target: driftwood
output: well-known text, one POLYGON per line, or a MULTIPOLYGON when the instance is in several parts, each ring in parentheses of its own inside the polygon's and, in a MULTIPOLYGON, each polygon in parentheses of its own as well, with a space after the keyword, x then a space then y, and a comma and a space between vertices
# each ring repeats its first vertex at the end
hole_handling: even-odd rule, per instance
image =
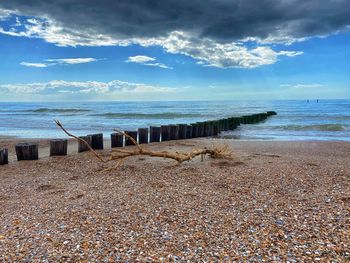
POLYGON ((141 147, 134 138, 127 133, 116 129, 115 130, 118 134, 122 134, 131 141, 136 146, 135 150, 112 149, 110 155, 106 159, 99 154, 84 140, 68 132, 58 120, 55 120, 56 124, 69 136, 74 138, 86 144, 87 146, 94 155, 96 157, 101 161, 105 163, 112 161, 117 161, 117 166, 126 158, 140 155, 154 157, 166 158, 175 160, 179 164, 188 161, 190 161, 197 156, 201 156, 202 161, 207 154, 210 158, 233 159, 233 154, 227 145, 221 146, 214 146, 210 149, 206 148, 202 149, 195 149, 190 152, 178 152, 158 151, 154 151, 141 147))

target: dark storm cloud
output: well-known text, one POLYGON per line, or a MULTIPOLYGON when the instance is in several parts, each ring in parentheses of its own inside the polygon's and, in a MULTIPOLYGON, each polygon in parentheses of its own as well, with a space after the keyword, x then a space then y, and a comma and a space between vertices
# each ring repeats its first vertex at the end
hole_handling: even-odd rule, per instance
POLYGON ((198 36, 204 36, 219 41, 232 41, 244 39, 249 37, 263 39, 269 38, 278 41, 287 38, 295 39, 319 35, 326 35, 343 29, 350 24, 350 0, 258 0, 254 1, 244 0, 147 0, 140 0, 136 1, 128 0, 48 0, 44 1, 28 0, 0 1, 0 8, 15 10, 20 14, 47 18, 52 20, 67 30, 74 30, 78 32, 107 35, 114 38, 122 39, 156 37, 164 36, 175 30, 189 32, 198 36))

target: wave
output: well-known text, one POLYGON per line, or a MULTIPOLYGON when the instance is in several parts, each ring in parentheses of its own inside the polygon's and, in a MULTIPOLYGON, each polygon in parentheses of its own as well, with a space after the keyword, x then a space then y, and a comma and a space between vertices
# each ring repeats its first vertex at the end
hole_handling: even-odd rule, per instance
POLYGON ((37 108, 39 109, 31 110, 27 110, 27 112, 42 113, 75 113, 83 112, 87 112, 91 111, 87 109, 67 108, 37 108))
POLYGON ((275 127, 278 129, 288 130, 301 131, 305 131, 309 130, 316 131, 345 131, 348 129, 342 124, 318 124, 314 125, 288 125, 275 127))
POLYGON ((94 114, 90 115, 92 116, 96 116, 114 119, 114 118, 131 119, 167 119, 182 118, 186 118, 203 117, 207 115, 188 113, 176 113, 166 112, 164 113, 112 113, 94 114))

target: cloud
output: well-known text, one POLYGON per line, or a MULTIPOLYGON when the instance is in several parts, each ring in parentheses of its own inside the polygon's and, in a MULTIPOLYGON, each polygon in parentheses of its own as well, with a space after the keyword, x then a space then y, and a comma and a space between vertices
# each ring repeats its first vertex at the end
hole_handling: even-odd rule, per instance
POLYGON ((155 62, 153 62, 157 60, 155 58, 142 55, 137 55, 139 56, 130 56, 125 62, 129 63, 133 63, 142 64, 142 65, 158 67, 167 69, 171 69, 172 68, 162 63, 155 62))
POLYGON ((130 56, 126 62, 140 63, 144 63, 152 61, 153 61, 157 60, 155 58, 141 55, 137 55, 139 56, 130 56))
POLYGON ((11 16, 11 11, 9 10, 4 9, 0 9, 0 21, 8 18, 11 16))
POLYGON ((108 82, 88 81, 84 82, 73 82, 61 80, 52 80, 54 81, 39 83, 15 84, 1 84, 0 89, 3 93, 30 94, 50 95, 67 93, 72 94, 103 94, 126 93, 160 93, 173 92, 177 90, 174 88, 155 86, 144 84, 127 82, 118 80, 115 80, 108 82))
POLYGON ((312 84, 281 84, 280 87, 296 89, 302 89, 319 88, 324 87, 324 85, 323 84, 319 84, 316 83, 312 84))
POLYGON ((286 51, 277 52, 266 46, 260 46, 250 49, 241 44, 232 42, 230 43, 220 43, 208 38, 197 38, 183 32, 174 32, 166 38, 160 39, 151 39, 147 41, 140 41, 140 45, 146 46, 157 45, 162 46, 168 53, 181 54, 192 57, 197 60, 197 64, 205 66, 209 66, 223 68, 229 68, 233 67, 240 68, 252 68, 264 65, 272 64, 277 61, 279 56, 295 56, 300 55, 304 52, 286 51))
POLYGON ((295 39, 312 36, 329 34, 343 29, 350 24, 350 13, 348 0, 317 0, 313 1, 297 0, 285 0, 277 1, 273 0, 245 1, 241 0, 233 1, 196 0, 188 1, 189 0, 137 1, 132 3, 128 0, 107 0, 103 1, 69 0, 38 1, 34 0, 12 0, 10 1, 1 1, 0 8, 8 10, 14 10, 18 13, 30 16, 46 18, 52 21, 64 31, 69 32, 84 32, 89 34, 110 36, 114 39, 149 38, 165 37, 168 33, 175 31, 189 31, 203 37, 231 42, 249 37, 264 39, 283 39, 287 37, 295 39))
POLYGON ((43 63, 35 63, 25 62, 21 62, 20 65, 28 67, 43 68, 47 67, 50 65, 43 63))
POLYGON ((60 65, 68 65, 77 64, 88 63, 98 61, 98 59, 92 58, 71 58, 67 59, 48 59, 44 60, 45 62, 46 63, 41 62, 39 63, 25 62, 21 62, 20 65, 31 67, 43 68, 51 66, 60 65))
POLYGON ((195 0, 191 1, 179 0, 148 1, 108 0, 103 1, 67 0, 38 1, 32 0, 12 0, 0 2, 0 8, 11 12, 21 16, 21 26, 0 27, 0 33, 16 36, 39 38, 59 46, 111 46, 116 45, 123 46, 135 44, 146 46, 156 45, 161 46, 168 52, 188 55, 200 61, 200 56, 209 66, 232 67, 251 67, 275 63, 278 56, 286 56, 291 57, 299 55, 301 51, 274 51, 269 45, 275 43, 290 44, 296 41, 303 41, 312 37, 326 36, 344 30, 349 30, 350 20, 349 0, 317 0, 313 1, 297 0, 263 0, 257 1, 195 0), (203 44, 209 44, 209 48, 202 50, 203 44), (254 49, 250 46, 247 42, 253 42, 254 49), (188 46, 197 43, 201 44, 197 46, 188 46), (172 45, 172 41, 177 41, 176 45, 172 45), (230 56, 226 61, 223 56, 230 56), (208 54, 215 51, 219 54, 208 54))
POLYGON ((92 58, 72 58, 68 59, 50 59, 44 60, 50 62, 55 62, 59 64, 78 64, 94 62, 98 61, 98 59, 92 58))

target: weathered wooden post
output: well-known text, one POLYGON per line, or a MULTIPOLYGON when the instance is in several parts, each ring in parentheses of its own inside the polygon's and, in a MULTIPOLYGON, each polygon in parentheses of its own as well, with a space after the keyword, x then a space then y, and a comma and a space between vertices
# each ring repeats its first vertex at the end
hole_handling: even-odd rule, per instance
POLYGON ((262 120, 266 120, 268 116, 266 112, 264 113, 262 113, 262 120))
POLYGON ((54 140, 50 140, 50 156, 62 156, 67 155, 67 145, 68 141, 65 139, 52 139, 54 140))
POLYGON ((138 130, 139 140, 139 144, 148 144, 148 128, 139 128, 138 130))
POLYGON ((208 121, 207 124, 207 129, 208 129, 207 133, 209 137, 213 135, 213 122, 212 121, 208 121))
POLYGON ((221 133, 222 129, 221 125, 222 123, 221 119, 219 119, 218 121, 217 119, 218 127, 218 134, 221 133))
POLYGON ((170 129, 170 140, 178 140, 179 138, 179 126, 177 125, 169 125, 170 129))
POLYGON ((203 137, 204 135, 204 124, 203 122, 198 122, 197 124, 198 126, 198 130, 197 137, 203 137))
POLYGON ((124 143, 124 135, 119 133, 112 133, 111 136, 111 148, 122 147, 123 147, 124 143))
MULTIPOLYGON (((131 137, 137 142, 137 136, 138 132, 136 131, 125 131, 125 133, 131 137)), ((135 145, 132 141, 131 139, 126 136, 125 139, 125 146, 135 145)))
POLYGON ((186 139, 187 133, 187 124, 179 124, 178 139, 186 139))
POLYGON ((260 122, 261 118, 261 114, 260 113, 258 114, 254 114, 254 122, 256 123, 260 122))
MULTIPOLYGON (((83 142, 79 140, 78 145, 78 152, 82 152, 87 151, 89 150, 88 146, 83 142)), ((91 146, 91 142, 92 140, 91 136, 80 136, 82 137, 78 137, 84 140, 91 146)))
POLYGON ((38 160, 39 156, 38 151, 38 144, 36 143, 20 143, 15 146, 15 147, 17 158, 18 161, 25 160, 38 160))
POLYGON ((91 136, 92 140, 91 138, 91 147, 94 149, 99 150, 104 148, 103 145, 103 134, 101 133, 97 134, 90 134, 87 136, 91 136))
POLYGON ((235 129, 239 126, 241 122, 241 118, 239 117, 235 117, 235 129))
POLYGON ((253 114, 249 116, 249 120, 250 124, 253 124, 254 122, 254 114, 253 114))
POLYGON ((192 125, 187 125, 186 138, 187 139, 191 139, 192 137, 193 128, 192 125))
POLYGON ((248 116, 242 116, 242 124, 248 124, 248 116))
POLYGON ((228 131, 229 129, 229 121, 226 117, 224 120, 224 131, 228 131))
POLYGON ((213 121, 213 134, 211 135, 216 136, 219 134, 219 122, 217 121, 213 121))
POLYGON ((191 123, 192 129, 192 138, 197 138, 198 136, 198 123, 191 123))
POLYGON ((170 140, 170 129, 169 125, 162 125, 161 128, 161 141, 163 141, 161 142, 166 141, 170 140))
POLYGON ((150 142, 160 142, 161 127, 159 127, 151 126, 150 129, 150 142))
POLYGON ((9 149, 3 148, 1 149, 0 150, 0 165, 3 165, 8 164, 8 150, 9 149))

